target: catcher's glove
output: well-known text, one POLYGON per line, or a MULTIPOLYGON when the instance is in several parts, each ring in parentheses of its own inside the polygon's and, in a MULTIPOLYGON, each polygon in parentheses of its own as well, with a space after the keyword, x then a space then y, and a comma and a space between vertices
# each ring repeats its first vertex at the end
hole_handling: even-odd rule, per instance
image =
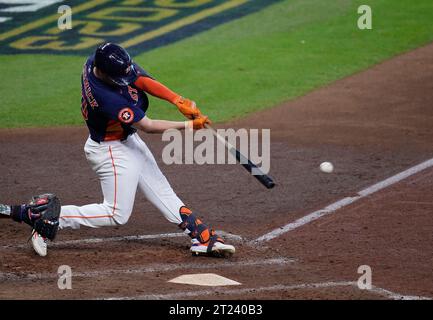
POLYGON ((39 216, 34 222, 33 229, 43 237, 52 240, 56 237, 57 231, 59 229, 60 205, 60 199, 55 195, 49 193, 33 197, 32 201, 28 204, 28 208, 35 217, 39 216))
POLYGON ((29 204, 25 206, 28 211, 28 215, 29 219, 26 219, 25 222, 32 226, 35 231, 41 235, 41 236, 50 240, 54 240, 58 230, 59 224, 59 219, 61 208, 60 200, 56 195, 52 194, 45 194, 33 197, 29 204))

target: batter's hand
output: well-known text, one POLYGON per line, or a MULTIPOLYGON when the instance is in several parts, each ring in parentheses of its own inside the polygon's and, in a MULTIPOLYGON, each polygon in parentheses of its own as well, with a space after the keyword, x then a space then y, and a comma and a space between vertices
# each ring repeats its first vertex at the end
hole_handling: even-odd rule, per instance
POLYGON ((189 119, 193 120, 202 116, 201 112, 196 105, 197 104, 193 101, 180 96, 175 100, 175 104, 183 115, 189 119))
POLYGON ((187 121, 186 126, 188 128, 197 130, 205 128, 205 124, 209 124, 210 126, 211 122, 207 116, 201 115, 199 117, 193 120, 189 121, 187 121))

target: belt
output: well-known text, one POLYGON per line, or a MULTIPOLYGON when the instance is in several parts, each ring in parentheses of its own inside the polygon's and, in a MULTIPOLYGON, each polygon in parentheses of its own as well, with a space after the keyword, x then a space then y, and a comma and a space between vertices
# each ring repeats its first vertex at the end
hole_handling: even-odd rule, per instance
POLYGON ((102 142, 118 141, 126 141, 133 133, 129 134, 125 137, 126 138, 111 140, 106 141, 104 140, 98 140, 94 138, 91 135, 90 138, 91 140, 99 144, 102 142))

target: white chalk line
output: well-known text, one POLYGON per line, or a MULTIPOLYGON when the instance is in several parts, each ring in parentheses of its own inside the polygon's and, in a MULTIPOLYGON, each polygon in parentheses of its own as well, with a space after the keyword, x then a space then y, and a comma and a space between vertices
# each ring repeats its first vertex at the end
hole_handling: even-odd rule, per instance
POLYGON ((433 158, 404 171, 364 189, 358 192, 356 196, 352 197, 346 197, 338 201, 333 203, 322 209, 313 212, 291 223, 285 225, 261 236, 250 243, 254 244, 262 242, 266 242, 276 238, 286 233, 294 230, 318 219, 331 214, 342 208, 354 203, 355 202, 371 195, 390 186, 403 180, 424 170, 433 166, 433 158))
MULTIPOLYGON (((120 275, 141 274, 159 272, 165 272, 185 269, 190 270, 197 270, 227 268, 239 268, 276 265, 280 266, 294 263, 297 260, 283 257, 266 259, 256 260, 234 261, 225 261, 217 260, 212 263, 195 262, 191 263, 161 264, 152 264, 135 268, 99 270, 95 271, 75 272, 72 269, 72 278, 91 278, 116 275, 120 275)), ((9 281, 22 281, 35 280, 58 279, 59 275, 55 273, 5 273, 0 272, 0 280, 9 281)))
MULTIPOLYGON (((94 244, 110 242, 133 241, 138 241, 159 239, 180 238, 184 237, 188 237, 187 234, 182 232, 183 233, 165 233, 149 235, 143 235, 121 236, 117 237, 97 238, 80 239, 76 240, 62 241, 49 242, 49 248, 62 247, 84 244, 94 244)), ((243 238, 239 235, 232 234, 218 229, 217 233, 223 237, 236 242, 242 242, 243 238)), ((28 244, 24 244, 20 245, 7 245, 0 247, 1 249, 18 248, 23 248, 28 247, 28 244)))
MULTIPOLYGON (((202 297, 207 296, 213 297, 217 294, 232 295, 239 295, 256 294, 259 292, 286 291, 305 289, 322 289, 344 287, 352 287, 359 289, 357 282, 339 281, 341 282, 306 283, 293 285, 277 285, 265 287, 258 287, 235 289, 227 289, 215 288, 211 290, 189 291, 169 293, 167 294, 153 294, 125 297, 100 298, 100 300, 170 300, 194 298, 198 296, 202 297)), ((391 291, 373 286, 372 289, 362 291, 371 292, 389 299, 396 300, 433 300, 430 297, 402 295, 391 291)))

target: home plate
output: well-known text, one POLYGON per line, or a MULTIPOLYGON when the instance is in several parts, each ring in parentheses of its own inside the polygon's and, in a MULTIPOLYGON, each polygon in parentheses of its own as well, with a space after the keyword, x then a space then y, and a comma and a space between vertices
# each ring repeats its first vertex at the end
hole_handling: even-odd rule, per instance
POLYGON ((216 274, 210 273, 204 274, 195 274, 183 275, 168 281, 169 282, 173 283, 193 285, 204 286, 228 286, 241 285, 241 283, 235 281, 216 274))

